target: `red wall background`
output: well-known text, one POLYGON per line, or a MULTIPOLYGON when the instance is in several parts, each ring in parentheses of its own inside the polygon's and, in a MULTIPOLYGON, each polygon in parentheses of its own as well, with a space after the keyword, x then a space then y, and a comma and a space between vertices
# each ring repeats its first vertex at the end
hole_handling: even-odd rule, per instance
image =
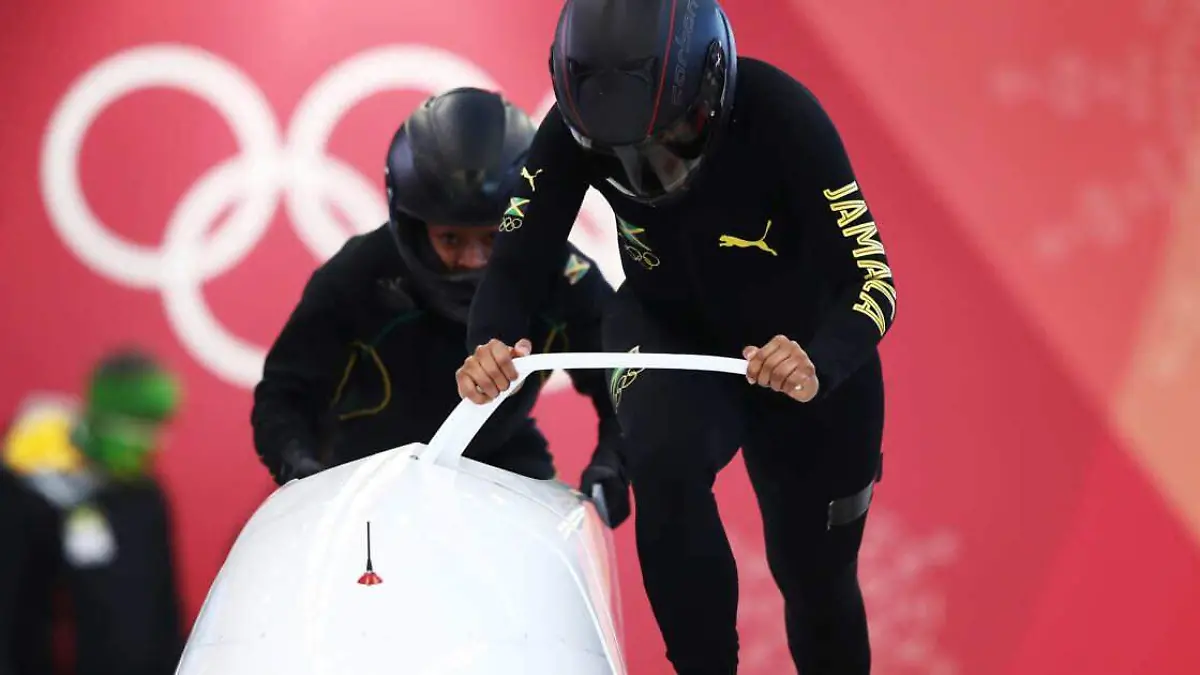
MULTIPOLYGON (((1200 409, 1200 254, 1198 124, 1200 5, 1189 0, 1138 0, 986 3, 782 0, 727 0, 742 53, 772 60, 811 86, 838 122, 888 246, 900 294, 898 321, 884 348, 888 387, 887 466, 862 557, 879 674, 1200 673, 1194 636, 1200 627, 1200 463, 1191 417, 1200 409)), ((5 119, 0 129, 0 339, 5 361, 0 410, 11 410, 29 389, 76 389, 91 362, 115 344, 136 341, 152 346, 184 374, 189 402, 161 468, 176 505, 187 606, 193 616, 238 529, 271 486, 251 448, 248 419, 256 359, 278 330, 312 268, 352 231, 382 222, 382 152, 396 125, 427 93, 481 76, 539 115, 551 99, 545 63, 559 4, 555 0, 236 3, 232 0, 48 4, 17 0, 0 9, 0 75, 5 119), (108 103, 96 97, 124 78, 135 85, 108 103), (77 152, 69 144, 71 115, 83 124, 77 152), (229 126, 233 119, 248 125, 243 143, 229 126), (320 143, 322 118, 331 125, 328 143, 320 143)), ((780 602, 764 565, 757 514, 739 463, 722 475, 718 493, 741 566, 744 673, 786 672, 780 602)), ((631 672, 669 673, 638 576, 631 526, 617 532, 631 672)), ((592 412, 573 392, 560 390, 545 397, 537 409, 568 477, 576 475, 594 440, 592 412)), ((602 203, 582 217, 575 236, 598 255, 614 283, 621 274, 602 203)))

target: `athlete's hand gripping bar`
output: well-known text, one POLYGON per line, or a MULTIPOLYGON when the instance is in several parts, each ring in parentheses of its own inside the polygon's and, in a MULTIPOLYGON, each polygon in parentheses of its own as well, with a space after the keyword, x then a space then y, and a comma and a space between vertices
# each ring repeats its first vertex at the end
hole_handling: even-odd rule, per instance
POLYGON ((746 376, 748 363, 745 359, 688 354, 600 352, 537 354, 514 359, 513 363, 518 373, 518 380, 493 400, 485 404, 476 404, 464 398, 446 419, 430 441, 421 458, 431 461, 453 459, 460 456, 496 409, 531 374, 540 371, 625 368, 634 369, 667 369, 718 372, 746 376))

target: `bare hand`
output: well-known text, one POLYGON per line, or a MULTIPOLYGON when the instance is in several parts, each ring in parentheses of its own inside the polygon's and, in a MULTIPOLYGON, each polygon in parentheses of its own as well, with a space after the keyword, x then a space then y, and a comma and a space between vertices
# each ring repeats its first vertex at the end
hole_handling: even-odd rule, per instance
POLYGON ((817 395, 819 384, 814 365, 799 344, 783 335, 777 335, 761 348, 747 346, 743 351, 743 357, 748 360, 747 379, 750 383, 770 388, 800 402, 809 402, 817 395))
POLYGON ((531 350, 531 342, 526 339, 519 340, 515 347, 510 347, 494 338, 486 344, 478 346, 473 355, 469 356, 456 372, 456 379, 460 396, 478 404, 486 403, 494 399, 518 379, 518 374, 513 362, 514 358, 528 355, 531 350))

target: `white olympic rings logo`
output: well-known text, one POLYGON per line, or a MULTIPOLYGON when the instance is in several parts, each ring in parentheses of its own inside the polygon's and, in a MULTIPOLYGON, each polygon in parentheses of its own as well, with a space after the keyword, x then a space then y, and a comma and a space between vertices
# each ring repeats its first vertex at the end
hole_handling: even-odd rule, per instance
MULTIPOLYGON (((300 100, 285 134, 277 124, 273 109, 263 93, 237 67, 199 48, 174 45, 151 45, 126 50, 99 63, 77 80, 52 114, 43 144, 40 169, 41 191, 51 221, 67 248, 93 271, 122 286, 159 291, 169 323, 189 354, 221 379, 238 386, 252 388, 261 376, 265 350, 230 333, 216 318, 203 297, 202 285, 239 264, 265 235, 280 198, 301 241, 323 262, 335 253, 349 235, 329 207, 335 204, 361 232, 371 230, 387 219, 381 180, 368 180, 353 167, 327 153, 327 144, 339 120, 358 103, 380 92, 406 89, 434 93, 462 85, 501 90, 488 73, 458 54, 423 45, 391 45, 362 52, 328 70, 300 100), (84 195, 79 176, 79 154, 90 125, 110 104, 135 91, 158 87, 177 88, 210 104, 229 124, 240 146, 240 154, 215 166, 192 185, 168 218, 161 245, 156 249, 130 242, 115 234, 96 217, 84 195), (223 224, 215 221, 230 207, 234 208, 223 224)), ((575 227, 570 239, 598 260, 603 274, 616 284, 623 277, 611 235, 612 210, 598 193, 590 190, 583 207, 593 228, 575 227)), ((555 103, 552 91, 536 110, 539 120, 555 103)))

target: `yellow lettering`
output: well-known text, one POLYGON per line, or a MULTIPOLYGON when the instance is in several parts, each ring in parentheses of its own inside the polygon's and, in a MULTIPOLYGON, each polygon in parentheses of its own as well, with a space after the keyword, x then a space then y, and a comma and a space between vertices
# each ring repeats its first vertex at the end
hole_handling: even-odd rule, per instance
POLYGON ((855 237, 859 247, 852 252, 855 258, 872 255, 885 255, 883 244, 876 238, 878 231, 874 222, 869 222, 847 228, 842 231, 845 237, 855 237))
POLYGON ((863 314, 872 320, 876 324, 881 336, 886 332, 886 324, 882 310, 874 299, 865 290, 859 294, 861 302, 853 306, 853 309, 863 314))
POLYGON ((896 308, 896 292, 893 286, 889 283, 885 281, 874 279, 864 282, 862 289, 864 293, 869 293, 872 291, 878 291, 888 300, 891 310, 889 314, 891 319, 894 319, 896 308))
POLYGON ((882 260, 863 259, 872 256, 886 256, 882 242, 878 238, 878 229, 873 221, 854 224, 869 210, 864 199, 845 199, 859 190, 856 180, 834 190, 824 189, 823 194, 830 203, 830 210, 839 214, 838 225, 844 237, 856 239, 857 247, 852 252, 858 268, 864 271, 864 280, 859 295, 859 302, 853 305, 853 309, 867 317, 876 325, 881 337, 886 333, 889 320, 894 318, 896 310, 896 290, 889 280, 893 277, 890 267, 882 260), (885 315, 880 303, 871 293, 879 293, 890 305, 889 319, 885 315))
POLYGON ((893 277, 889 266, 881 261, 869 260, 861 260, 855 261, 858 267, 866 271, 865 278, 869 280, 876 279, 888 279, 893 277))
POLYGON ((837 200, 847 196, 858 190, 857 182, 855 181, 833 191, 827 189, 823 191, 825 197, 831 201, 837 200))
POLYGON ((836 202, 830 205, 831 210, 841 213, 837 224, 840 228, 852 223, 867 211, 867 206, 864 200, 851 200, 849 201, 836 202))

